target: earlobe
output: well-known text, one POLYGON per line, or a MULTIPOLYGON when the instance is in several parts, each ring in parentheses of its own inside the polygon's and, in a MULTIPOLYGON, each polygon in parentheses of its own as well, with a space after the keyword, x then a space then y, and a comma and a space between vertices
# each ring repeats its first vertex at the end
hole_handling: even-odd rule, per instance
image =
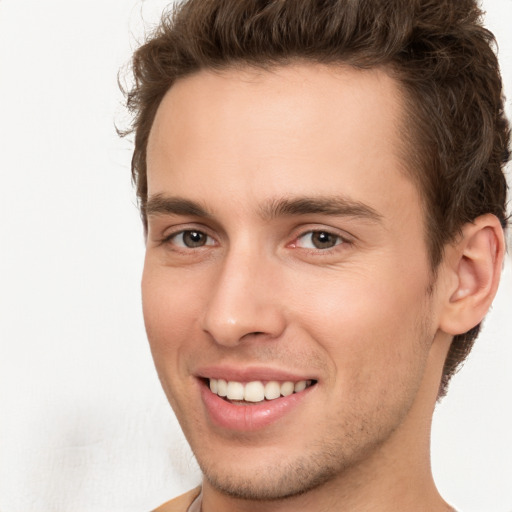
POLYGON ((448 293, 440 325, 441 330, 455 336, 466 332, 481 322, 491 305, 497 290, 501 273, 505 248, 504 235, 500 222, 494 215, 486 214, 467 224, 462 229, 462 236, 449 248, 448 267, 447 271, 452 273, 454 286, 448 293))

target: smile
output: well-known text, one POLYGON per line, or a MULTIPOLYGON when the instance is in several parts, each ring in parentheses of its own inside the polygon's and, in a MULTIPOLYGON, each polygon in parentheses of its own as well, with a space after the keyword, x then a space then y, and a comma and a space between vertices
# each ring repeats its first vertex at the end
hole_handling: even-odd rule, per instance
POLYGON ((209 385, 211 392, 222 398, 232 401, 255 403, 272 400, 282 397, 286 397, 296 393, 302 392, 313 384, 312 380, 288 381, 281 382, 275 381, 270 381, 266 382, 260 381, 253 381, 246 383, 210 378, 209 385))
POLYGON ((219 369, 212 371, 215 376, 208 377, 204 376, 198 379, 200 393, 205 412, 211 424, 229 431, 250 432, 268 427, 274 423, 291 421, 302 408, 300 404, 309 403, 307 397, 316 391, 318 380, 294 378, 290 375, 279 375, 271 371, 253 371, 249 372, 231 371, 224 372, 219 369), (275 375, 266 375, 270 373, 275 375))

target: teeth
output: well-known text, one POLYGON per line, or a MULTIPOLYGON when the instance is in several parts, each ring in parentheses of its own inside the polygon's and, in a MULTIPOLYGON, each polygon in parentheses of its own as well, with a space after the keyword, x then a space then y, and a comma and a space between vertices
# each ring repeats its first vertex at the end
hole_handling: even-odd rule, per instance
POLYGON ((288 382, 284 382, 281 386, 281 394, 284 396, 288 396, 294 393, 294 383, 289 381, 288 382))
POLYGON ((226 397, 227 395, 227 383, 225 380, 221 379, 220 378, 217 382, 217 392, 218 396, 222 397, 226 397))
POLYGON ((265 396, 265 391, 264 387, 262 383, 258 381, 254 381, 249 383, 245 385, 244 397, 245 401, 254 402, 259 402, 264 400, 265 396))
POLYGON ((306 389, 307 385, 306 381, 300 381, 294 384, 294 392, 300 392, 306 389))
POLYGON ((281 396, 280 385, 277 381, 269 381, 265 386, 265 399, 270 400, 278 398, 281 396))
POLYGON ((233 381, 229 381, 227 385, 227 398, 231 400, 243 400, 244 398, 244 386, 242 383, 233 381))
POLYGON ((285 397, 295 393, 300 392, 312 385, 312 381, 308 381, 304 380, 296 382, 288 381, 284 382, 270 381, 264 384, 260 381, 253 381, 245 384, 235 381, 227 381, 223 379, 209 379, 209 385, 211 392, 221 397, 226 397, 231 400, 243 400, 255 403, 265 400, 273 400, 282 396, 285 397))

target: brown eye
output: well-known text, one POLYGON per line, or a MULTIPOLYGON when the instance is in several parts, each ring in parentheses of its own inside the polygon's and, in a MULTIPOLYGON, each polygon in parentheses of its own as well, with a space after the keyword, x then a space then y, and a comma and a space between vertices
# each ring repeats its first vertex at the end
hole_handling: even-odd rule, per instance
POLYGON ((183 241, 186 246, 192 248, 204 246, 206 242, 206 238, 207 238, 205 234, 198 231, 185 231, 183 234, 183 241))
POLYGON ((325 231, 311 231, 304 234, 298 238, 298 246, 309 249, 329 249, 338 245, 342 243, 343 239, 338 235, 325 231))
POLYGON ((213 245, 213 239, 204 233, 200 231, 192 230, 187 230, 174 234, 170 239, 171 243, 179 247, 188 248, 199 248, 208 245, 213 245))
POLYGON ((333 247, 339 243, 339 237, 334 235, 330 233, 324 232, 318 231, 320 232, 313 232, 311 238, 312 244, 318 249, 324 249, 333 247))

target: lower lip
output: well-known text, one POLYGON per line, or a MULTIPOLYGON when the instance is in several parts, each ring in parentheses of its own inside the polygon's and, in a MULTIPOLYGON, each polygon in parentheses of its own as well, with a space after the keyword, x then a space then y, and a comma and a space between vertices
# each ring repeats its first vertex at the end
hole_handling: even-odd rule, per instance
POLYGON ((207 385, 202 380, 200 386, 202 399, 211 420, 216 425, 226 429, 240 431, 253 431, 261 429, 274 423, 291 413, 294 408, 298 406, 315 386, 310 387, 301 392, 284 397, 251 405, 235 405, 212 393, 207 385))

